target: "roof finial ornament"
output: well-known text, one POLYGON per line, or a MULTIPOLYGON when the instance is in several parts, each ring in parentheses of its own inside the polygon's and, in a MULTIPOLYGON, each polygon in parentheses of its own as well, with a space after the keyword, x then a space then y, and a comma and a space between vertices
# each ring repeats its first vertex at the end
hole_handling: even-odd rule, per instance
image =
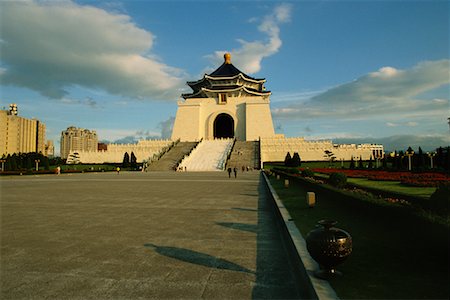
POLYGON ((229 53, 225 53, 224 55, 225 63, 227 64, 231 64, 231 54, 229 53))

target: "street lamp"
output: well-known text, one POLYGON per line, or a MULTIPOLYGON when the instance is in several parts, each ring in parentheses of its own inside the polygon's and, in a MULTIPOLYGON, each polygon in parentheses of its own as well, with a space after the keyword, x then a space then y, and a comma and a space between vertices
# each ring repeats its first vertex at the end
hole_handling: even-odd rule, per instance
POLYGON ((36 167, 36 171, 40 170, 39 169, 39 164, 40 160, 38 159, 35 160, 36 167))
POLYGON ((409 147, 406 152, 406 154, 408 157, 409 167, 408 165, 408 170, 411 171, 411 158, 414 154, 414 152, 411 147, 409 147))
POLYGON ((430 158, 430 168, 433 169, 433 157, 437 154, 434 152, 427 152, 427 154, 430 158))
POLYGON ((3 173, 4 169, 4 163, 7 161, 4 159, 2 159, 0 160, 1 164, 1 170, 3 173))

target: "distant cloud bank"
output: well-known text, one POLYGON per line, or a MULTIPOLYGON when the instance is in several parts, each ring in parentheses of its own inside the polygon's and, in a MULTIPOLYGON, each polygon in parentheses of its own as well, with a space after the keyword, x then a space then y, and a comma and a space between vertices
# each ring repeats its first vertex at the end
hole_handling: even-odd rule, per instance
POLYGON ((273 110, 274 117, 282 119, 311 119, 331 117, 338 119, 354 120, 395 115, 396 119, 420 115, 432 117, 441 116, 448 113, 450 103, 449 99, 440 99, 424 97, 420 95, 450 83, 449 68, 449 60, 422 62, 410 69, 401 70, 390 67, 385 67, 361 77, 354 81, 337 86, 311 98, 309 101, 301 100, 273 110))
POLYGON ((183 71, 165 64, 150 52, 155 38, 152 33, 137 27, 127 15, 111 13, 93 6, 79 5, 70 1, 44 1, 40 2, 26 1, 5 1, 0 4, 2 12, 2 27, 0 39, 2 51, 1 59, 2 65, 0 77, 3 84, 9 84, 34 90, 49 98, 62 99, 68 94, 68 90, 75 85, 95 89, 102 89, 112 94, 141 99, 151 98, 161 100, 178 98, 178 88, 184 85, 183 71))

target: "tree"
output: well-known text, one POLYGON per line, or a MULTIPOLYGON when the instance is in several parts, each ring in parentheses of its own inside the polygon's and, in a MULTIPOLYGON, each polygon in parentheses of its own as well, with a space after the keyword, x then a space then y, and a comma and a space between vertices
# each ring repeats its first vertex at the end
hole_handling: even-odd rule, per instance
POLYGON ((324 153, 325 153, 324 157, 329 161, 329 165, 331 165, 331 164, 335 159, 336 158, 333 153, 334 152, 328 151, 330 150, 325 150, 324 153))
POLYGON ((10 171, 12 170, 11 161, 11 156, 9 153, 6 158, 5 166, 5 170, 10 171))
POLYGON ((122 167, 124 167, 124 168, 129 166, 130 162, 130 158, 128 153, 126 151, 124 155, 122 167))
POLYGON ((371 155, 370 157, 368 167, 370 169, 374 168, 373 167, 373 159, 371 155))
POLYGON ((49 170, 50 167, 49 162, 49 161, 48 157, 44 156, 43 156, 41 160, 41 162, 45 170, 49 170))
POLYGON ((32 161, 31 156, 26 156, 25 161, 25 167, 27 170, 31 170, 33 168, 33 164, 32 161))
POLYGON ((398 169, 398 164, 397 155, 398 155, 396 150, 395 149, 393 156, 391 156, 391 168, 395 170, 398 169))
POLYGON ((416 170, 420 171, 425 169, 426 168, 425 163, 425 155, 424 155, 422 150, 421 147, 419 147, 418 152, 415 156, 414 159, 415 159, 414 162, 416 169, 416 170))
POLYGON ((383 170, 386 170, 387 168, 387 159, 385 155, 382 159, 382 166, 383 170))
POLYGON ((136 168, 137 166, 137 159, 134 153, 135 152, 131 152, 130 161, 130 165, 132 168, 136 168))
POLYGON ((355 163, 354 158, 355 157, 351 156, 350 167, 350 169, 353 169, 351 170, 355 169, 355 163))
POLYGON ((291 166, 294 167, 300 167, 301 165, 301 159, 298 152, 294 152, 294 154, 291 160, 291 166))
POLYGON ((360 169, 364 169, 363 160, 362 161, 362 156, 360 156, 358 167, 360 169))
POLYGON ((13 172, 14 171, 18 170, 18 165, 20 164, 20 160, 18 155, 14 153, 15 154, 11 155, 10 160, 10 168, 13 172))
POLYGON ((436 149, 435 164, 437 168, 443 168, 445 159, 444 156, 444 151, 443 147, 438 147, 440 148, 436 149))
POLYGON ((405 155, 403 151, 399 151, 399 153, 397 159, 398 160, 397 163, 397 169, 402 170, 405 168, 405 164, 404 159, 405 159, 405 155))
POLYGON ((292 160, 292 156, 291 158, 290 152, 288 152, 285 158, 284 163, 284 164, 286 167, 290 167, 292 162, 291 162, 292 160))

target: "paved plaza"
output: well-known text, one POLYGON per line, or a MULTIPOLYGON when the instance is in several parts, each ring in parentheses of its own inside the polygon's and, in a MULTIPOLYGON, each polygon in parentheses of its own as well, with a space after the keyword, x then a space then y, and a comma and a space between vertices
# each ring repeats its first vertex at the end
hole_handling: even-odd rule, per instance
POLYGON ((139 298, 168 299, 190 299, 209 298, 222 299, 299 298, 301 286, 295 279, 294 271, 291 267, 262 177, 256 172, 239 173, 237 178, 228 178, 227 172, 195 173, 155 172, 74 174, 9 177, 0 178, 1 214, 1 299, 40 298, 67 299, 134 299, 139 298))

